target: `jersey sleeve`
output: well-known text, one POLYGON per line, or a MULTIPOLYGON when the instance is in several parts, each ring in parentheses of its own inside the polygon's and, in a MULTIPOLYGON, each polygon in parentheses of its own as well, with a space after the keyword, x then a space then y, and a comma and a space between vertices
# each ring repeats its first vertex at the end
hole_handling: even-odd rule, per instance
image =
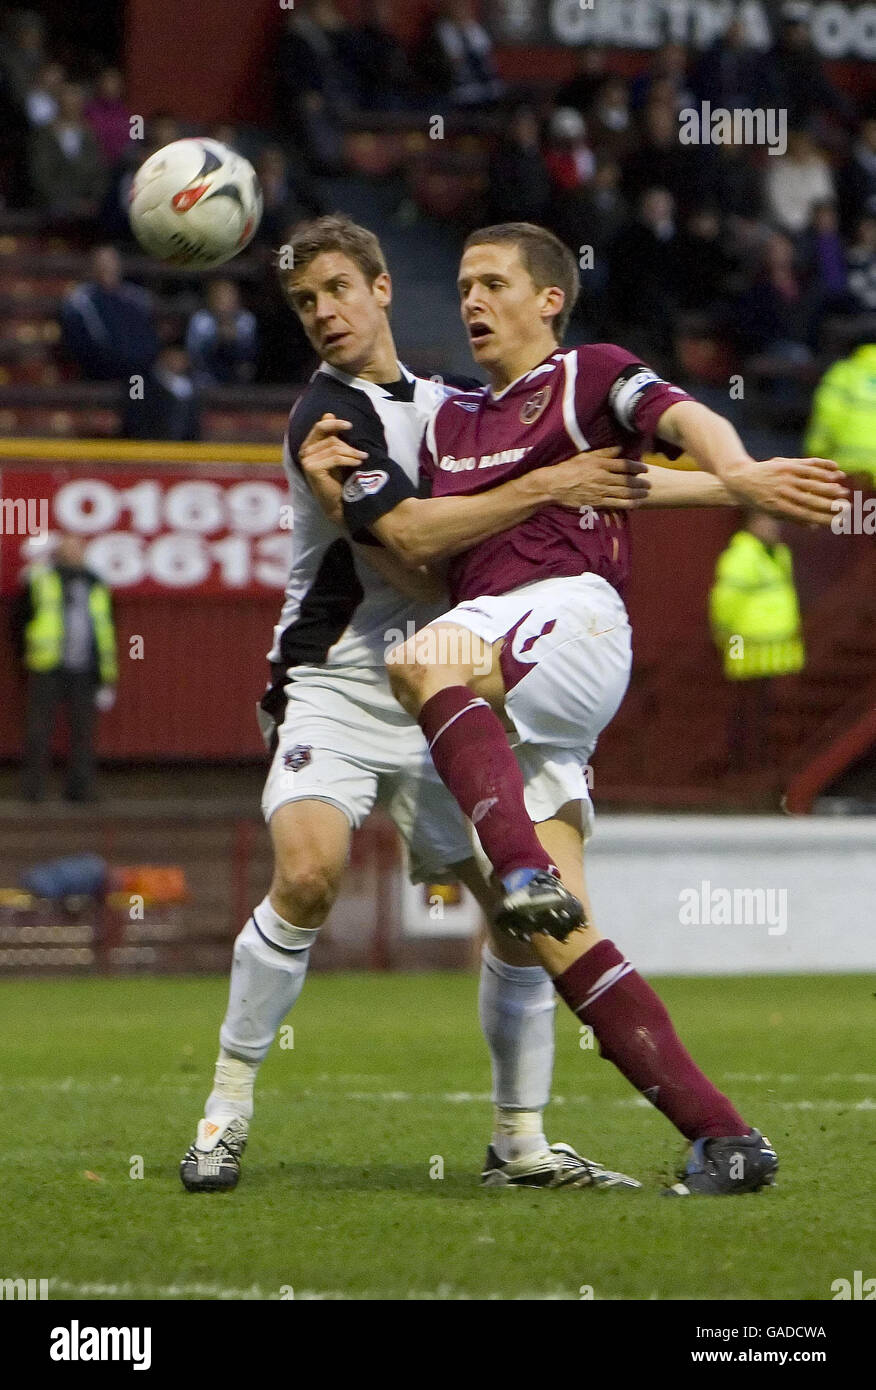
POLYGON ((419 485, 412 482, 404 470, 385 453, 379 468, 372 468, 371 461, 349 477, 343 491, 345 521, 353 539, 359 541, 375 540, 370 533, 370 528, 403 501, 411 497, 423 499, 431 496, 433 476, 437 463, 436 422, 443 406, 439 406, 429 420, 419 451, 419 485))
POLYGON ((599 345, 598 364, 600 379, 604 378, 608 407, 617 424, 626 431, 648 437, 655 436, 661 415, 672 405, 684 400, 694 400, 687 392, 663 378, 634 354, 615 345, 599 345))
POLYGON ((378 413, 365 393, 345 386, 338 386, 329 376, 318 382, 319 389, 310 393, 293 412, 288 431, 288 454, 293 467, 300 470, 298 452, 310 431, 326 412, 351 422, 352 428, 341 435, 345 441, 368 456, 361 466, 348 472, 342 494, 345 522, 352 539, 365 544, 378 544, 369 529, 379 518, 407 497, 418 495, 416 487, 389 454, 384 428, 378 413))
POLYGON ((383 457, 377 460, 379 466, 373 467, 374 460, 370 457, 367 464, 351 473, 344 486, 342 496, 345 521, 353 540, 367 542, 372 539, 370 529, 373 525, 407 498, 419 496, 419 490, 400 466, 393 461, 385 451, 383 457))

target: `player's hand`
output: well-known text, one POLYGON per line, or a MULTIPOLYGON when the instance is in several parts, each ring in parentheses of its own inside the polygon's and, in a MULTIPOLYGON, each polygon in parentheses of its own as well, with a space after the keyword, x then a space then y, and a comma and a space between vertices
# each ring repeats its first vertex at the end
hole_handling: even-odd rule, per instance
POLYGON ((353 447, 341 435, 352 428, 352 423, 329 414, 325 414, 312 428, 298 452, 298 459, 310 487, 325 513, 337 524, 343 525, 342 490, 345 470, 358 467, 368 458, 368 454, 353 447))
POLYGON ((742 505, 752 506, 779 518, 792 520, 813 526, 829 527, 841 504, 850 495, 844 484, 844 475, 834 461, 820 458, 773 458, 762 462, 750 461, 737 466, 722 476, 723 483, 742 505))
POLYGON ((561 463, 539 470, 539 476, 556 503, 568 509, 576 511, 587 505, 595 509, 626 510, 633 509, 647 498, 650 486, 647 476, 647 467, 644 463, 619 457, 620 449, 615 447, 581 453, 561 463))

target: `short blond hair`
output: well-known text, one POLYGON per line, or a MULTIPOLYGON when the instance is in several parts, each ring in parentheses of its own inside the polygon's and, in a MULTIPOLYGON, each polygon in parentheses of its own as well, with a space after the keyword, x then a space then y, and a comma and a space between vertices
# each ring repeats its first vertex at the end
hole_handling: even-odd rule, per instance
POLYGON ((281 278, 291 278, 306 269, 319 255, 330 252, 341 252, 356 264, 369 284, 373 285, 378 276, 389 272, 385 256, 379 240, 375 234, 342 214, 334 214, 303 223, 294 229, 289 245, 284 251, 291 250, 291 265, 285 266, 281 259, 281 278))

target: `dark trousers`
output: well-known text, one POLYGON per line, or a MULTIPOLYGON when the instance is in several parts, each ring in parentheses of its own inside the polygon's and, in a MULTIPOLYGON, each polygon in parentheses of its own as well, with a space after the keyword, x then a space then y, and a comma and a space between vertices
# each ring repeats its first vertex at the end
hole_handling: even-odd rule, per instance
POLYGON ((734 682, 728 732, 730 771, 736 773, 750 773, 767 769, 773 764, 770 738, 770 728, 773 706, 773 687, 771 678, 753 678, 734 682))
POLYGON ((23 794, 30 800, 44 795, 46 778, 51 756, 52 741, 58 705, 65 704, 70 728, 70 748, 65 795, 75 798, 87 797, 93 792, 94 770, 93 742, 96 718, 94 699, 97 686, 93 672, 73 672, 59 668, 53 671, 29 673, 23 777, 23 794))

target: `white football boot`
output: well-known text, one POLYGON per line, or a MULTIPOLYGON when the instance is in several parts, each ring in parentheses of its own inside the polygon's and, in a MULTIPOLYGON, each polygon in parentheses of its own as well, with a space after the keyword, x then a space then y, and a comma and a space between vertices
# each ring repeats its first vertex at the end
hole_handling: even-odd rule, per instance
POLYGON ((248 1123, 241 1118, 233 1117, 221 1124, 204 1119, 199 1122, 196 1139, 180 1163, 180 1177, 185 1188, 191 1192, 231 1191, 235 1188, 240 1178, 241 1158, 247 1143, 248 1123))
POLYGON ((638 1181, 621 1173, 607 1169, 597 1162, 583 1158, 570 1146, 564 1143, 556 1143, 545 1149, 508 1162, 501 1161, 491 1145, 488 1149, 480 1184, 485 1187, 517 1187, 530 1188, 591 1187, 603 1190, 614 1188, 634 1189, 643 1186, 638 1181))

